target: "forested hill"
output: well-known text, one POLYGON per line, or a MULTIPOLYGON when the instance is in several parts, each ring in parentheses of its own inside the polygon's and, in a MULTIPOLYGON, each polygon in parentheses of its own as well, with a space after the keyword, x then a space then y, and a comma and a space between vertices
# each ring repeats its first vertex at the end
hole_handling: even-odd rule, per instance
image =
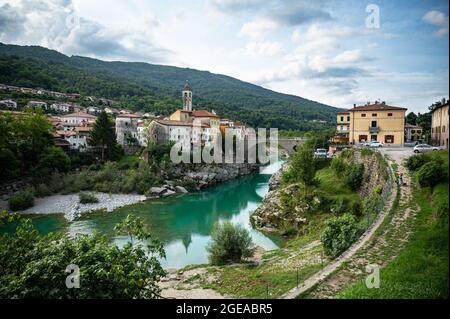
POLYGON ((228 76, 186 68, 130 62, 107 62, 95 59, 77 56, 69 57, 56 51, 37 46, 28 46, 6 45, 0 43, 0 83, 19 86, 48 89, 57 91, 109 98, 119 101, 122 106, 134 109, 166 114, 181 106, 181 90, 186 79, 191 83, 194 95, 194 107, 199 108, 213 109, 220 114, 244 121, 256 127, 276 127, 280 129, 309 130, 331 125, 335 119, 336 108, 296 96, 275 92, 228 76), (319 123, 326 120, 328 125, 319 123))

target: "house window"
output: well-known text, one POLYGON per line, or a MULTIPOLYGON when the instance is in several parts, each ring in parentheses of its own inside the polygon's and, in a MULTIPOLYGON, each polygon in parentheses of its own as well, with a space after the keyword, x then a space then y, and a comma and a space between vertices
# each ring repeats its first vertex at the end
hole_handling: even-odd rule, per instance
POLYGON ((359 135, 359 142, 366 142, 367 140, 367 135, 359 135))
POLYGON ((377 117, 377 113, 373 113, 372 116, 373 117, 377 117))
POLYGON ((393 114, 392 113, 388 113, 388 117, 391 117, 393 114))
POLYGON ((344 121, 344 117, 342 115, 340 118, 341 123, 342 122, 344 121))
POLYGON ((350 116, 347 116, 347 121, 350 122, 350 116))
POLYGON ((375 128, 376 126, 377 128, 377 121, 371 121, 371 127, 375 128))
POLYGON ((411 133, 414 134, 417 132, 415 130, 411 130, 411 133))
POLYGON ((371 141, 377 141, 377 135, 371 135, 371 141))
POLYGON ((385 138, 385 143, 391 144, 394 143, 394 136, 392 135, 386 135, 385 138))
POLYGON ((366 117, 366 114, 362 113, 364 114, 361 114, 361 117, 366 117))

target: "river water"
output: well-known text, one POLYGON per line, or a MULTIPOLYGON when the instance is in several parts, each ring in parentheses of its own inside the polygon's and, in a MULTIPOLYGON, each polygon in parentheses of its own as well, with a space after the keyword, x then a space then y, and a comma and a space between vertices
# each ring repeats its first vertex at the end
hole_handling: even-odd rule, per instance
MULTIPOLYGON (((200 264, 208 262, 206 247, 210 239, 211 229, 215 222, 227 220, 240 224, 249 230, 255 244, 267 250, 278 248, 282 241, 278 238, 268 236, 252 228, 249 221, 249 216, 261 203, 268 190, 268 183, 270 176, 280 168, 281 162, 277 162, 265 167, 259 172, 198 192, 124 207, 107 214, 95 214, 73 222, 67 222, 62 215, 55 215, 33 216, 32 220, 37 229, 42 233, 65 231, 72 235, 79 233, 89 233, 95 230, 105 233, 118 245, 124 244, 129 238, 122 236, 114 235, 114 226, 130 213, 141 217, 153 236, 159 238, 164 245, 167 258, 160 261, 164 268, 180 268, 190 264, 200 264)), ((11 231, 14 225, 0 227, 0 232, 11 231)))

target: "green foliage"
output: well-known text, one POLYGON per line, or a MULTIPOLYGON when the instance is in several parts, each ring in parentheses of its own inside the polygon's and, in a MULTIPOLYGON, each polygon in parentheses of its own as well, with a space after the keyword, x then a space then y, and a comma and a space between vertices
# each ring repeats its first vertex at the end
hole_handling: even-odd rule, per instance
POLYGON ((423 165, 431 160, 431 158, 428 153, 423 153, 418 155, 410 156, 405 162, 405 166, 411 171, 415 171, 422 167, 423 165))
POLYGON ((343 155, 342 157, 341 155, 336 157, 332 160, 331 165, 332 169, 336 171, 336 173, 340 174, 345 172, 347 170, 348 166, 347 162, 345 161, 343 155))
POLYGON ((84 204, 94 203, 98 203, 99 199, 92 194, 84 192, 81 192, 78 194, 79 198, 79 203, 84 204))
POLYGON ((27 190, 23 190, 16 193, 11 196, 8 201, 9 209, 13 211, 18 211, 26 209, 33 206, 34 204, 34 197, 32 192, 27 190))
POLYGON ((160 296, 160 290, 157 283, 166 273, 162 268, 158 259, 165 256, 162 246, 158 241, 151 238, 149 234, 143 234, 140 229, 130 227, 127 231, 134 236, 145 239, 145 243, 134 245, 129 242, 120 248, 109 241, 106 236, 96 233, 89 235, 78 235, 72 239, 63 234, 52 234, 42 237, 33 226, 30 220, 22 220, 13 234, 3 234, 0 238, 0 298, 53 298, 57 299, 74 298, 123 298, 127 299, 146 298, 156 298, 160 296), (78 265, 80 272, 80 289, 66 289, 66 278, 69 274, 65 271, 68 265, 78 265))
POLYGON ((314 157, 314 150, 312 146, 308 144, 304 144, 295 152, 290 161, 288 170, 285 171, 282 176, 282 181, 285 183, 292 183, 301 182, 307 185, 315 185, 316 161, 314 157))
POLYGON ((447 172, 443 170, 442 165, 436 161, 432 161, 425 164, 418 170, 417 175, 418 180, 419 184, 423 187, 432 187, 436 185, 445 178, 446 178, 447 172))
POLYGON ((417 123, 417 118, 418 118, 416 114, 413 112, 411 112, 407 114, 406 119, 406 123, 413 125, 416 125, 417 123))
POLYGON ((345 214, 338 217, 333 217, 326 221, 326 226, 321 238, 324 249, 325 254, 329 256, 334 258, 338 256, 342 253, 348 248, 357 240, 361 233, 361 229, 358 225, 356 221, 355 217, 349 214, 345 214))
POLYGON ((101 159, 103 160, 107 158, 110 158, 114 151, 116 144, 115 124, 111 120, 104 110, 102 111, 99 116, 98 116, 90 134, 89 143, 91 146, 95 146, 100 149, 101 159))
POLYGON ((370 156, 374 154, 375 152, 371 149, 367 147, 365 147, 361 149, 361 155, 364 156, 370 156))
POLYGON ((5 148, 6 149, 0 149, 0 180, 7 181, 18 177, 20 172, 19 170, 20 166, 20 163, 15 156, 13 152, 9 149, 5 148))
POLYGON ((209 260, 212 265, 221 265, 229 263, 236 263, 241 262, 242 258, 252 257, 254 250, 254 245, 248 231, 240 225, 234 225, 230 222, 226 221, 222 223, 218 222, 213 226, 213 229, 211 235, 211 241, 208 245, 207 250, 209 253, 209 260))
POLYGON ((40 170, 43 172, 47 172, 51 171, 56 170, 64 173, 69 171, 71 163, 69 156, 60 148, 55 146, 51 146, 44 149, 39 161, 38 168, 40 170))
POLYGON ((351 190, 355 191, 359 189, 361 185, 363 180, 364 170, 364 164, 360 163, 362 164, 357 164, 349 166, 345 174, 344 180, 346 184, 351 190))

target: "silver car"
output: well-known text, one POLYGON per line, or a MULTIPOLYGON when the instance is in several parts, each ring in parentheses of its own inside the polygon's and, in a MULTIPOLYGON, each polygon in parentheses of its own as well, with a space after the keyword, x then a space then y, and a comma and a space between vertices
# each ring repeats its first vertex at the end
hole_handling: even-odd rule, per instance
POLYGON ((430 151, 435 151, 440 150, 440 148, 435 146, 433 146, 426 144, 419 144, 415 146, 413 150, 415 154, 416 153, 424 153, 430 151))

